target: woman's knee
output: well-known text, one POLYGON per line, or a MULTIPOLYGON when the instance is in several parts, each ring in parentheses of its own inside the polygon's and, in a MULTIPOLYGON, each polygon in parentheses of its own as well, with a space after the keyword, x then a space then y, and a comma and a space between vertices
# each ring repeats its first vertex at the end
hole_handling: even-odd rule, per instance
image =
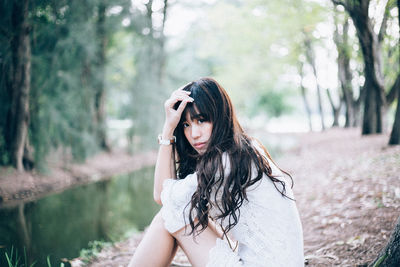
POLYGON ((159 211, 153 218, 152 222, 150 223, 155 227, 159 227, 165 229, 164 225, 164 221, 161 214, 161 211, 159 211))

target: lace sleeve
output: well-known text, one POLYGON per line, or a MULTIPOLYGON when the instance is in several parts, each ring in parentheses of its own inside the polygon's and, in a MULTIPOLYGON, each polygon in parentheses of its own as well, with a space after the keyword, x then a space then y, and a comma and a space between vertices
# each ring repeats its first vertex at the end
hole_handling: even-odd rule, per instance
POLYGON ((178 180, 172 179, 168 179, 164 181, 163 185, 163 189, 161 193, 161 201, 163 205, 161 212, 162 217, 164 221, 165 228, 171 233, 173 233, 184 227, 188 222, 189 213, 190 207, 189 203, 193 194, 197 188, 197 173, 189 174, 185 179, 178 180))
POLYGON ((272 171, 272 175, 276 177, 284 177, 284 175, 282 172, 275 164, 265 153, 261 146, 257 141, 253 141, 252 144, 267 160, 270 166, 272 171))

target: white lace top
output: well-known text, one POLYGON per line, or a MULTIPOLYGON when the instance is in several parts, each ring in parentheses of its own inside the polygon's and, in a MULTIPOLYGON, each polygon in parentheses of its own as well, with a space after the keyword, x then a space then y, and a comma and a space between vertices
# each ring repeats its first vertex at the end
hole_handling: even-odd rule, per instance
MULTIPOLYGON (((273 266, 292 267, 304 266, 302 226, 299 217, 295 202, 282 196, 268 177, 264 175, 262 179, 247 189, 248 201, 244 201, 240 209, 240 217, 237 225, 229 232, 233 239, 239 242, 237 255, 221 240, 217 240, 217 246, 210 251, 208 266, 222 267, 241 266, 273 266)), ((161 198, 163 205, 161 212, 167 231, 173 233, 187 225, 191 198, 197 187, 197 174, 193 173, 181 180, 167 179, 164 183, 161 198)), ((293 194, 290 187, 291 183, 273 163, 269 161, 273 175, 286 182, 286 195, 293 198, 293 194)), ((214 218, 219 213, 214 204, 210 211, 210 216, 214 218)), ((225 174, 229 173, 230 169, 228 159, 224 156, 225 174)), ((225 227, 225 221, 218 221, 225 227)), ((252 174, 256 176, 255 166, 252 174)), ((280 184, 275 184, 280 188, 280 184)))

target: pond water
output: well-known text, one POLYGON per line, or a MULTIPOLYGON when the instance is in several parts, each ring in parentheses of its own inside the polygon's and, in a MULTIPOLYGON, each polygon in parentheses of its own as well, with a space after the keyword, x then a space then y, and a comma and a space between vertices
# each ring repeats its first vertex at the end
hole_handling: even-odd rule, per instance
MULTIPOLYGON (((81 186, 28 203, 20 204, 15 208, 0 209, 0 266, 8 266, 5 255, 7 251, 9 255, 12 248, 22 255, 25 248, 27 252, 28 262, 36 261, 35 266, 47 266, 46 259, 49 255, 53 266, 60 266, 60 259, 65 258, 70 259, 79 256, 79 251, 83 248, 87 248, 89 241, 95 240, 114 241, 119 239, 131 231, 141 231, 147 226, 160 207, 153 200, 153 179, 154 167, 143 169, 128 175, 115 177, 109 180, 81 186)), ((20 260, 24 260, 23 255, 20 260)))

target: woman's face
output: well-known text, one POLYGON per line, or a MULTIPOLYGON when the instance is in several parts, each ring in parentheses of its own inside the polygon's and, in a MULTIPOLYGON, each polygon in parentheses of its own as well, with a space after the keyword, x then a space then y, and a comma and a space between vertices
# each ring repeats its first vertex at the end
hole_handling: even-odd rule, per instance
POLYGON ((184 134, 188 141, 191 145, 199 154, 203 154, 207 149, 210 138, 212 133, 213 126, 210 121, 205 121, 203 115, 199 114, 192 117, 190 116, 189 111, 186 115, 186 120, 183 122, 184 134))

